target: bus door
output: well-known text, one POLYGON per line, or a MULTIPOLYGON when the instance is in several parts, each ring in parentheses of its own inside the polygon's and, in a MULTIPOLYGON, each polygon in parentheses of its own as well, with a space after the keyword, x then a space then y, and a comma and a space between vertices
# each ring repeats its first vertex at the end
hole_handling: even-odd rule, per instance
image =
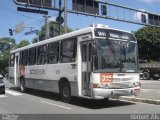
POLYGON ((14 84, 17 85, 18 85, 19 81, 18 83, 19 73, 19 64, 20 54, 18 53, 15 54, 15 58, 14 71, 14 84))
POLYGON ((91 96, 90 89, 89 90, 90 81, 91 65, 91 41, 86 41, 88 42, 81 42, 81 59, 82 57, 81 71, 82 75, 81 73, 82 77, 81 75, 82 81, 82 95, 89 96, 91 96))

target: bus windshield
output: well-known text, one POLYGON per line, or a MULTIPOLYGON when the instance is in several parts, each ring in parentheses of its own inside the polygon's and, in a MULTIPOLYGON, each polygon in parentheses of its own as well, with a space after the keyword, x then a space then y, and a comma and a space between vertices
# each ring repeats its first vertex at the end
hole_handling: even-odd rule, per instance
POLYGON ((137 53, 137 44, 134 40, 134 42, 127 40, 129 41, 123 40, 105 39, 104 39, 99 38, 95 40, 96 55, 94 57, 94 64, 93 66, 94 72, 99 72, 97 73, 104 72, 138 72, 137 53))

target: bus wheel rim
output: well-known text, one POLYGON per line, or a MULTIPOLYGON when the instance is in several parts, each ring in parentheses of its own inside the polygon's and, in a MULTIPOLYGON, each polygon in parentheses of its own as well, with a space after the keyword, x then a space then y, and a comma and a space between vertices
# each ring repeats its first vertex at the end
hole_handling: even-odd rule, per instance
POLYGON ((69 91, 68 87, 64 87, 63 90, 63 95, 66 99, 69 95, 69 91))

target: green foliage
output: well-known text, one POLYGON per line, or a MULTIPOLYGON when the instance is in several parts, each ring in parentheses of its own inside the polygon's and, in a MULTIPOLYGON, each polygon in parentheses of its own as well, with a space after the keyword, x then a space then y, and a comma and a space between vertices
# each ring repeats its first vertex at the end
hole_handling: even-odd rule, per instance
POLYGON ((19 44, 16 45, 16 48, 20 48, 26 46, 30 44, 28 40, 21 40, 19 44))
POLYGON ((0 55, 0 73, 3 73, 4 74, 8 72, 7 70, 9 59, 10 50, 7 50, 1 54, 0 55))
POLYGON ((141 29, 139 29, 139 30, 135 32, 136 37, 138 42, 139 56, 140 59, 154 60, 158 60, 160 57, 160 51, 159 53, 160 49, 160 30, 159 28, 151 27, 145 27, 141 29))
POLYGON ((16 40, 9 38, 4 37, 6 38, 1 38, 0 41, 0 49, 1 47, 0 56, 0 73, 4 74, 8 72, 7 67, 8 69, 9 64, 8 66, 9 61, 10 51, 14 48, 18 48, 23 47, 30 44, 27 40, 23 40, 18 44, 16 46, 15 41, 16 40), (4 49, 7 43, 8 46, 9 44, 10 46, 6 49, 4 49))
POLYGON ((9 62, 9 57, 10 51, 14 45, 15 44, 15 40, 11 38, 3 37, 5 38, 0 38, 0 49, 1 47, 0 52, 0 73, 5 74, 7 71, 8 64, 9 62))
POLYGON ((35 37, 32 41, 32 43, 34 43, 38 42, 38 39, 36 38, 35 37))
POLYGON ((4 38, 0 38, 0 42, 3 41, 10 43, 8 42, 10 42, 14 44, 15 44, 15 39, 7 37, 2 37, 4 38))

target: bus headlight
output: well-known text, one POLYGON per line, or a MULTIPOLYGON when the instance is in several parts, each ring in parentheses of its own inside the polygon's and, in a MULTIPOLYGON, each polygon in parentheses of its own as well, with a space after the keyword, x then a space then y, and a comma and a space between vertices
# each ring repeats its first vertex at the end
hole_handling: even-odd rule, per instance
POLYGON ((141 83, 140 82, 137 82, 133 83, 133 85, 134 87, 139 86, 141 86, 141 83))

